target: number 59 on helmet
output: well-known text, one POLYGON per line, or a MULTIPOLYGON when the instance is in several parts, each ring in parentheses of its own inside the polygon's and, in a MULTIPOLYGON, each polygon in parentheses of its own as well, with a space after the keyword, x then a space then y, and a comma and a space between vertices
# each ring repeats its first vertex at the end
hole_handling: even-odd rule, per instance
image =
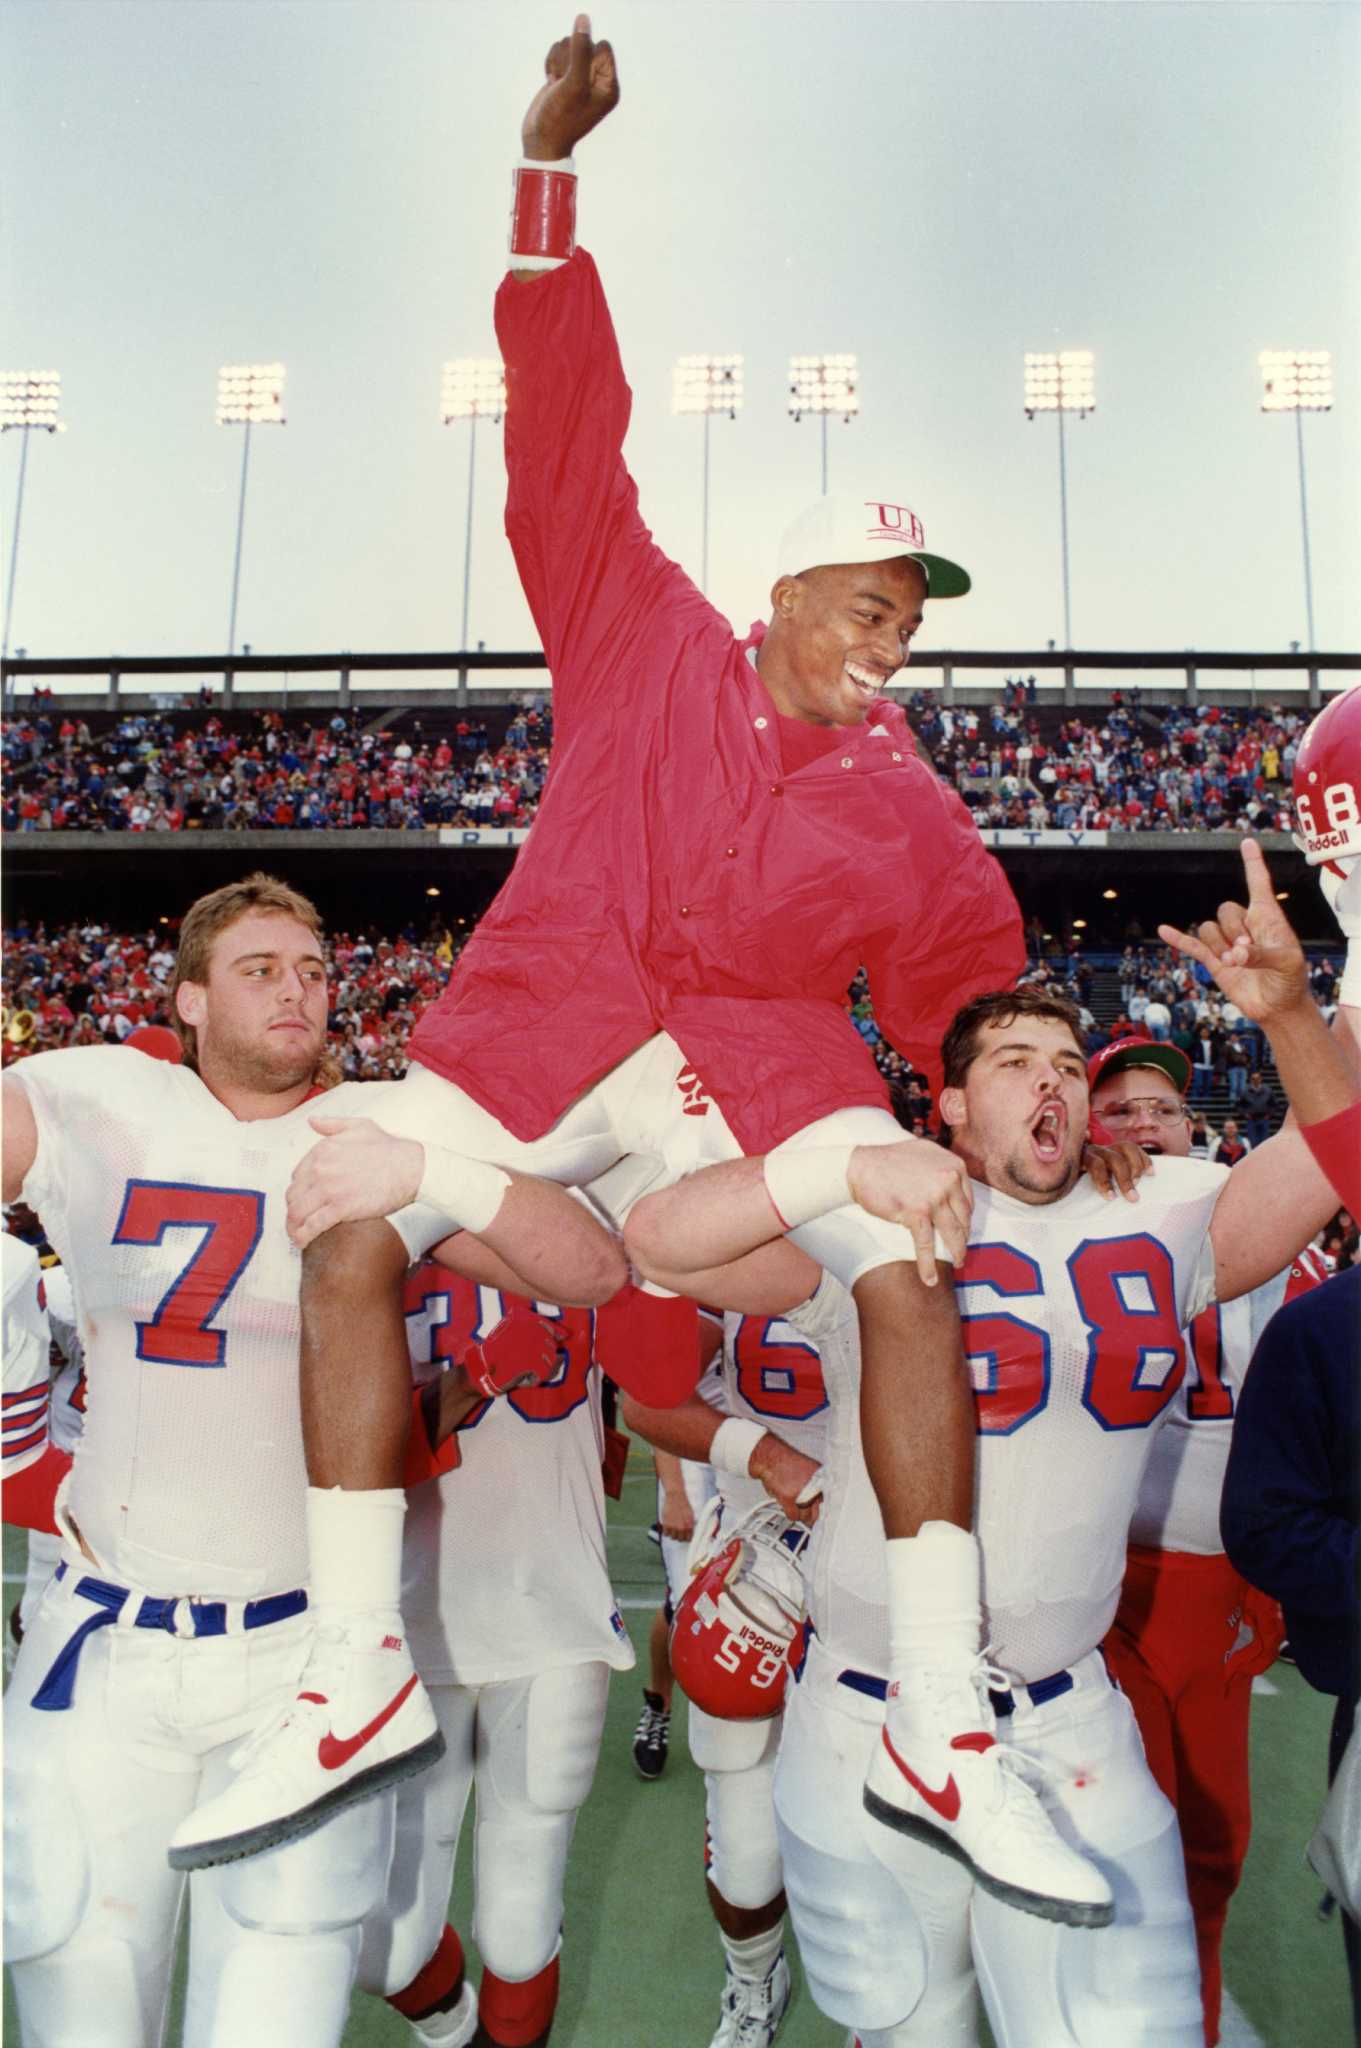
POLYGON ((768 1719, 782 1711, 790 1650, 802 1624, 805 1586, 799 1563, 811 1532, 786 1518, 774 1502, 760 1502, 725 1533, 721 1527, 721 1502, 714 1501, 697 1527, 691 1549, 691 1579, 676 1608, 670 1645, 673 1673, 692 1703, 717 1718, 740 1720, 768 1719))

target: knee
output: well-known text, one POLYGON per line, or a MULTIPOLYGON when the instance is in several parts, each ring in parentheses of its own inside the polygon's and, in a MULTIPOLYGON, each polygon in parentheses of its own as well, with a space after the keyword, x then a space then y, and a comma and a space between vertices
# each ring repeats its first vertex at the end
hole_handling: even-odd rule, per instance
POLYGON ((409 1263, 405 1245, 384 1218, 338 1224, 308 1245, 302 1253, 301 1298, 304 1315, 316 1304, 361 1306, 372 1301, 376 1289, 395 1288, 409 1263))
POLYGON ((668 1271, 664 1226, 665 1193, 643 1196, 634 1206, 624 1224, 623 1243, 627 1261, 639 1278, 664 1285, 668 1271))
POLYGON ((573 1305, 593 1308, 602 1306, 613 1298, 630 1280, 629 1264, 623 1244, 603 1230, 596 1230, 582 1243, 579 1255, 579 1280, 573 1291, 573 1305))

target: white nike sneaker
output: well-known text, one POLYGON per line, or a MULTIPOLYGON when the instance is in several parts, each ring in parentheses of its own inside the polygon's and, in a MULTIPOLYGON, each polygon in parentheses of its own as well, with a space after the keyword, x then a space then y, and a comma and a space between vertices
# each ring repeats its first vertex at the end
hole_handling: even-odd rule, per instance
POLYGON ((446 1748, 427 1693, 413 1666, 400 1621, 365 1615, 319 1624, 295 1699, 229 1758, 237 1774, 220 1794, 196 1808, 172 1835, 168 1861, 175 1870, 197 1870, 244 1858, 312 1833, 337 1812, 429 1767, 446 1748))
POLYGON ((434 2013, 419 2021, 407 2021, 413 2041, 421 2048, 468 2048, 477 2031, 478 2012, 476 1990, 465 1980, 461 1994, 453 2008, 446 2012, 434 2013))
POLYGON ((996 1741, 994 1715, 985 1695, 990 1681, 1005 1686, 1006 1680, 979 1660, 973 1667, 917 1674, 910 1694, 891 1685, 886 1722, 871 1761, 863 1795, 865 1808, 885 1825, 934 1847, 968 1867, 980 1887, 1006 1903, 1042 1918, 1075 1927, 1098 1928, 1111 1924, 1114 1908, 1110 1884, 1092 1863, 1062 1840, 1023 1771, 1033 1768, 1015 1749, 996 1741))
POLYGON ((739 1977, 728 1963, 719 2024, 709 2048, 770 2048, 782 2022, 790 2000, 790 1979, 785 1955, 781 1949, 764 1980, 756 1980, 739 1977))

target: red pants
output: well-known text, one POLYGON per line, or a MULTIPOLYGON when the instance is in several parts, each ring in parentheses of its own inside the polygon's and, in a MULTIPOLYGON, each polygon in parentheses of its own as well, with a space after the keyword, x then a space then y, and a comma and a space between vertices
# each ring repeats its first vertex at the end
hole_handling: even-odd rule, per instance
POLYGON ((1103 1646, 1112 1671, 1134 1707, 1152 1774, 1178 1813, 1199 1951, 1207 2044, 1218 2042, 1222 1985, 1220 1948, 1228 1904, 1239 1880, 1251 1829, 1248 1732, 1251 1680, 1271 1665, 1284 1635, 1278 1606, 1243 1581, 1223 1554, 1204 1556, 1131 1546, 1118 1614, 1103 1646))

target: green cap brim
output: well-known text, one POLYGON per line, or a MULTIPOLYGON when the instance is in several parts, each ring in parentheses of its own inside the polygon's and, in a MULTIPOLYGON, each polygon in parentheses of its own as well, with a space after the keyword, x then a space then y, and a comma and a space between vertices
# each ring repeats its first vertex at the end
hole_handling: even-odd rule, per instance
POLYGON ((905 551, 926 568, 928 576, 928 596, 933 599, 961 597, 971 589, 971 577, 961 566, 943 557, 921 551, 905 551))

